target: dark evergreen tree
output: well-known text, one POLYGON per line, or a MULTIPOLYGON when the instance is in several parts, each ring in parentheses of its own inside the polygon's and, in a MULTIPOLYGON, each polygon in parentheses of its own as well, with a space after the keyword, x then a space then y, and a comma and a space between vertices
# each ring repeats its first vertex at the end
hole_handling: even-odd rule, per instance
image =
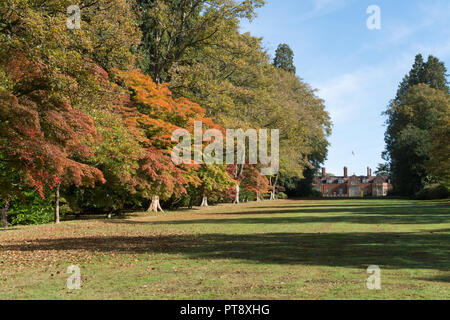
POLYGON ((413 86, 421 83, 426 84, 432 88, 449 92, 449 88, 447 85, 446 74, 447 70, 443 62, 439 61, 439 59, 433 56, 429 55, 427 62, 424 62, 423 56, 419 54, 415 56, 415 61, 409 74, 405 76, 401 83, 397 92, 396 100, 399 104, 406 94, 409 88, 413 86))
POLYGON ((415 58, 415 62, 412 67, 411 71, 405 76, 399 86, 396 97, 396 102, 400 103, 402 98, 404 98, 407 92, 408 88, 418 84, 425 82, 424 75, 424 69, 425 65, 422 54, 418 54, 415 58))
POLYGON ((446 78, 447 74, 446 75, 447 70, 444 63, 437 58, 433 56, 429 56, 428 60, 424 67, 422 76, 424 80, 419 83, 424 83, 432 88, 443 91, 449 92, 448 82, 446 78))
POLYGON ((379 175, 387 175, 387 176, 391 175, 391 171, 389 165, 389 163, 379 163, 377 166, 376 170, 375 170, 374 174, 378 176, 379 175))
POLYGON ((294 65, 294 60, 293 62, 294 55, 293 50, 286 44, 280 44, 277 49, 276 52, 274 60, 273 65, 286 71, 294 74, 296 73, 296 69, 294 65))

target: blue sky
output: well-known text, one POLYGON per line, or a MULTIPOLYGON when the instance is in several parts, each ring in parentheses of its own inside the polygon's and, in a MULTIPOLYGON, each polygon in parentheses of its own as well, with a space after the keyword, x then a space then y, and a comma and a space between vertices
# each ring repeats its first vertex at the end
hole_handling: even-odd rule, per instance
POLYGON ((420 52, 426 57, 430 54, 437 56, 450 70, 450 0, 266 0, 266 6, 258 10, 258 17, 251 23, 243 22, 241 30, 263 38, 263 44, 272 57, 279 43, 288 43, 294 51, 297 75, 317 89, 317 94, 325 100, 327 110, 331 115, 334 125, 326 167, 328 172, 341 175, 344 166, 348 166, 350 174, 365 174, 367 165, 374 169, 381 161, 381 153, 384 149, 384 118, 381 114, 395 94, 399 83, 412 66, 416 54, 420 52), (369 30, 365 24, 370 15, 365 12, 370 5, 378 5, 381 10, 381 30, 369 30))

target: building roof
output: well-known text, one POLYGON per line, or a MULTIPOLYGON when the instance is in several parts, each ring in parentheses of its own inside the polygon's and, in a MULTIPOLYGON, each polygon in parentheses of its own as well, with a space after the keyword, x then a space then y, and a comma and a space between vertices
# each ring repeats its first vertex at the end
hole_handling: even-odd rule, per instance
POLYGON ((389 183, 390 176, 381 175, 368 177, 366 176, 359 176, 353 175, 348 177, 340 176, 326 176, 328 177, 317 176, 314 178, 314 182, 318 183, 327 184, 343 184, 348 182, 349 181, 359 180, 361 182, 364 180, 369 180, 365 183, 389 183))

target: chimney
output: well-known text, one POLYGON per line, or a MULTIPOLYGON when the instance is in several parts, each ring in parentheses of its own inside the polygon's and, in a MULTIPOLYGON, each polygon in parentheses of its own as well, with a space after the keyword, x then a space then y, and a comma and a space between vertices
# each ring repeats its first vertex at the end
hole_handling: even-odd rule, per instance
POLYGON ((348 168, 346 167, 344 167, 344 178, 348 178, 348 168))
POLYGON ((325 178, 326 176, 326 168, 322 168, 322 177, 325 178))
POLYGON ((367 177, 370 178, 371 176, 371 171, 370 167, 367 167, 367 177))

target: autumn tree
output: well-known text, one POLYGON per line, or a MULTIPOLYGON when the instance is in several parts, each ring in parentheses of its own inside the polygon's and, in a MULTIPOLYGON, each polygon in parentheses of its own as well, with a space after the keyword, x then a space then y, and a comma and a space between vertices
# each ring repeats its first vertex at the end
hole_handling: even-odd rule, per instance
POLYGON ((260 166, 252 165, 246 165, 242 173, 242 178, 240 186, 244 188, 248 192, 254 193, 257 202, 262 201, 263 199, 263 195, 267 193, 273 189, 270 185, 269 180, 266 176, 262 175, 260 170, 261 170, 260 166))
MULTIPOLYGON (((2 124, 0 128, 0 138, 3 162, 20 174, 22 182, 35 188, 43 198, 45 185, 58 188, 62 182, 72 183, 76 185, 89 185, 93 186, 96 181, 104 181, 101 171, 94 167, 85 164, 81 161, 92 156, 92 150, 86 143, 95 139, 96 131, 92 120, 86 115, 72 108, 68 102, 60 99, 45 91, 36 92, 26 95, 16 95, 1 88, 0 93, 0 119, 2 124)), ((59 218, 56 211, 56 222, 59 218)), ((14 185, 13 181, 7 185, 14 185)), ((11 190, 20 191, 15 188, 11 190)))
MULTIPOLYGON (((187 184, 199 185, 201 181, 197 175, 190 172, 197 169, 199 165, 182 165, 176 166, 172 161, 170 153, 174 146, 172 139, 172 133, 179 129, 185 129, 192 133, 194 129, 194 121, 201 121, 205 127, 224 130, 210 119, 205 117, 205 110, 198 105, 185 98, 174 98, 166 85, 156 84, 149 75, 145 75, 139 70, 125 72, 118 72, 120 79, 129 90, 131 99, 128 105, 124 105, 120 110, 127 124, 142 134, 141 144, 146 151, 143 157, 139 160, 140 164, 138 175, 140 183, 141 196, 153 199, 149 209, 156 212, 160 207, 160 200, 168 200, 172 195, 179 196, 186 193, 187 184)), ((208 181, 204 181, 202 188, 207 188, 208 181)))
MULTIPOLYGON (((134 63, 133 47, 137 48, 140 38, 140 34, 135 23, 135 16, 132 7, 133 1, 83 0, 78 3, 81 10, 81 29, 70 30, 66 24, 68 16, 67 8, 74 3, 70 1, 20 1, 8 0, 0 3, 0 56, 3 63, 0 69, 0 87, 17 98, 20 105, 26 107, 31 101, 35 104, 34 109, 38 114, 39 126, 44 124, 41 118, 41 112, 47 112, 49 102, 55 110, 51 115, 64 126, 64 120, 68 123, 64 130, 76 125, 82 129, 73 128, 72 136, 76 142, 67 143, 71 149, 75 144, 84 145, 87 149, 78 155, 69 150, 64 151, 78 163, 85 165, 84 170, 95 167, 98 175, 99 162, 91 160, 97 147, 98 141, 103 141, 99 132, 104 130, 109 124, 104 121, 114 116, 111 110, 114 95, 100 85, 98 79, 99 73, 93 70, 97 67, 108 70, 114 67, 126 68, 134 63), (84 137, 88 128, 92 131, 88 140, 84 137)), ((67 133, 53 125, 41 128, 57 132, 45 132, 46 137, 58 136, 67 133)), ((62 176, 58 178, 70 188, 73 181, 62 176)), ((112 128, 108 132, 113 135, 112 128)), ((77 186, 82 186, 75 180, 77 186)))

